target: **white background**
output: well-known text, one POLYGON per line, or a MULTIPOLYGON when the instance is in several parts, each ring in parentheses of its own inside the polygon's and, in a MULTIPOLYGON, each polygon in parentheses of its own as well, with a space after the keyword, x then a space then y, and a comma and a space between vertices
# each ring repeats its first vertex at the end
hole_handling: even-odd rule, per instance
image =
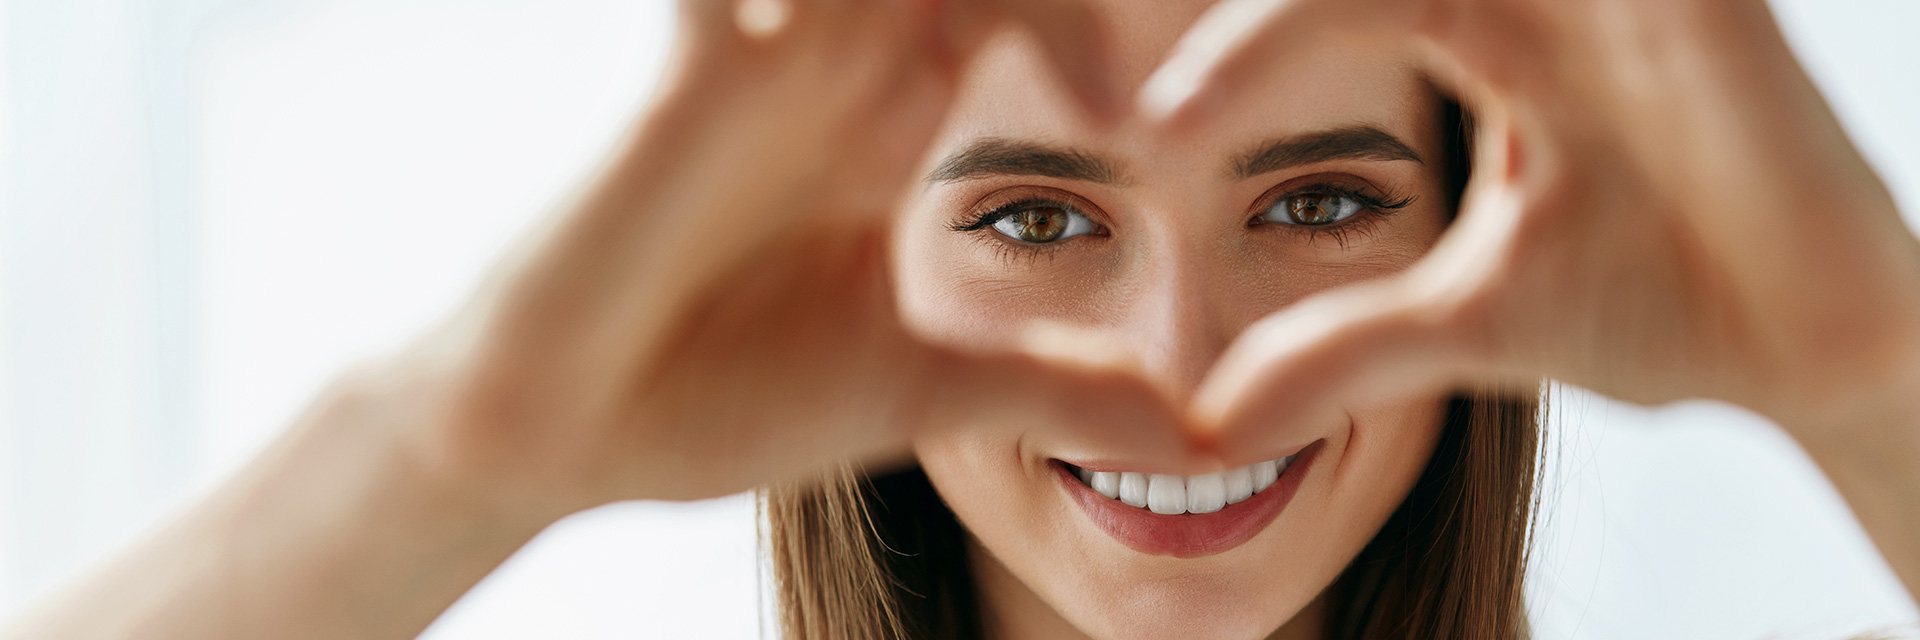
MULTIPOLYGON (((662 0, 0 0, 0 617, 172 512, 267 442, 335 370, 419 332, 465 294, 494 256, 596 163, 647 93, 667 51, 672 8, 662 0)), ((1556 404, 1547 506, 1532 590, 1539 638, 1831 638, 1917 619, 1914 608, 1817 471, 1772 426, 1734 409, 1700 402, 1648 411, 1573 392, 1556 404)), ((557 524, 464 600, 427 634, 433 638, 755 637, 760 634, 755 532, 750 500, 737 497, 694 504, 618 504, 557 524)), ((1920 212, 1920 4, 1920 0, 1783 0, 1774 4, 1803 59, 1911 215, 1920 212)))

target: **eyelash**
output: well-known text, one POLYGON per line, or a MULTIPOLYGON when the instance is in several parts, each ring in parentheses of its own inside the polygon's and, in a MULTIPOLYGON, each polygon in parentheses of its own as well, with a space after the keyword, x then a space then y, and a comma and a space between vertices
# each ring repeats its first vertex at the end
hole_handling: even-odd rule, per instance
POLYGON ((1068 241, 1044 243, 1023 243, 1003 237, 987 228, 1007 217, 1026 210, 1044 207, 1058 208, 1084 216, 1093 221, 1094 229, 1089 235, 1106 235, 1106 228, 1093 216, 1087 214, 1083 208, 1063 199, 1042 197, 1023 197, 978 212, 950 226, 950 230, 966 233, 985 242, 998 253, 1001 258, 1011 261, 1019 258, 1036 259, 1043 255, 1050 256, 1068 241))
POLYGON ((1248 223, 1249 227, 1258 226, 1282 227, 1285 232, 1303 235, 1309 244, 1323 236, 1333 238, 1344 251, 1351 239, 1369 237, 1376 232, 1379 223, 1387 217, 1411 205, 1417 198, 1413 196, 1400 196, 1390 193, 1375 195, 1342 184, 1322 182, 1293 187, 1273 197, 1260 199, 1248 223), (1262 219, 1271 208, 1286 199, 1306 194, 1319 194, 1350 198, 1362 205, 1365 209, 1343 221, 1325 225, 1301 225, 1267 222, 1262 219))
POLYGON ((1011 215, 1030 209, 1045 207, 1054 207, 1084 215, 1080 208, 1070 203, 1050 198, 1028 197, 1014 200, 979 212, 962 221, 956 223, 951 227, 953 231, 968 232, 982 230, 1011 215))

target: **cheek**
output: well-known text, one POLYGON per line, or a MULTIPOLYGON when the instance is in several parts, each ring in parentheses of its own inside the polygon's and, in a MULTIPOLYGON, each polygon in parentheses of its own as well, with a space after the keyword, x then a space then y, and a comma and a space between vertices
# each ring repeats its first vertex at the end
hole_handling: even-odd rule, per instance
POLYGON ((900 319, 913 334, 932 343, 968 351, 989 352, 1016 347, 1023 331, 1034 321, 1044 320, 1086 327, 1110 326, 1125 316, 1126 283, 1116 280, 1101 256, 1084 253, 1052 260, 1042 257, 1030 264, 1024 259, 1010 262, 975 244, 978 240, 961 238, 938 238, 939 242, 903 246, 896 251, 895 290, 900 319))
POLYGON ((1336 522, 1325 524, 1323 531, 1353 541, 1343 556, 1349 559, 1357 553, 1405 499, 1430 461, 1445 422, 1446 398, 1423 395, 1384 401, 1350 412, 1350 427, 1342 438, 1339 462, 1326 484, 1324 512, 1335 515, 1336 522))
POLYGON ((1116 559, 1097 552, 1074 519, 1081 516, 1060 499, 1050 466, 1023 457, 1018 436, 956 432, 922 437, 914 442, 915 455, 933 486, 975 543, 968 546, 977 586, 987 609, 1031 609, 1038 600, 1043 608, 1066 611, 1086 608, 1075 585, 1114 576, 1110 571, 1086 571, 1116 559))
POLYGON ((993 342, 1006 338, 995 333, 1006 333, 994 319, 1005 302, 969 295, 965 287, 957 286, 975 271, 974 247, 958 234, 942 227, 925 214, 895 228, 892 259, 898 308, 903 322, 916 334, 939 343, 993 346, 993 342))
POLYGON ((988 527, 1020 519, 1031 511, 1024 506, 1030 501, 1027 495, 1034 484, 1028 465, 1020 454, 1017 437, 995 430, 963 428, 919 437, 914 443, 915 455, 940 494, 957 512, 994 515, 977 521, 988 527))
POLYGON ((1265 312, 1270 313, 1301 297, 1356 282, 1387 277, 1406 270, 1421 260, 1445 232, 1447 225, 1445 211, 1439 208, 1417 204, 1407 210, 1365 223, 1365 230, 1343 234, 1325 233, 1304 235, 1272 225, 1256 234, 1264 237, 1245 245, 1237 261, 1258 267, 1243 270, 1241 288, 1258 289, 1255 283, 1276 278, 1286 278, 1285 299, 1276 300, 1265 312))

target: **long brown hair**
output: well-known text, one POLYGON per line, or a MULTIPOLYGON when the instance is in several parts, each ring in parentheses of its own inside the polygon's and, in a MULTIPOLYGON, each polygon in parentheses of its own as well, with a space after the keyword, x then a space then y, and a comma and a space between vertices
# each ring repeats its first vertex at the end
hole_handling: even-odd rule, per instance
MULTIPOLYGON (((1525 392, 1482 391, 1459 394, 1449 400, 1437 446, 1419 480, 1389 519, 1327 591, 1329 640, 1521 640, 1527 637, 1523 589, 1536 496, 1544 387, 1525 392)), ((973 639, 983 637, 963 528, 917 466, 875 477, 845 464, 811 480, 774 486, 761 492, 783 637, 794 640, 973 639)), ((1471 121, 1454 101, 1443 103, 1449 196, 1456 208, 1470 171, 1471 121)))

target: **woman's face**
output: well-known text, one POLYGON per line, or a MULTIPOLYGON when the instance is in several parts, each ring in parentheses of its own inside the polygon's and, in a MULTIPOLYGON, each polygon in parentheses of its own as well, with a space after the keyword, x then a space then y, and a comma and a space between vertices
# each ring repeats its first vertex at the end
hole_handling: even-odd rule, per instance
MULTIPOLYGON (((1299 61, 1259 88, 1261 110, 1211 124, 1198 136, 1174 144, 1129 128, 1097 133, 1083 123, 1028 41, 1009 37, 971 69, 925 185, 895 238, 901 303, 908 321, 933 339, 958 344, 1007 345, 1029 321, 1044 320, 1100 332, 1136 349, 1132 356, 1177 400, 1189 395, 1230 342, 1249 324, 1319 290, 1394 273, 1414 263, 1441 234, 1449 218, 1439 101, 1423 77, 1400 54, 1330 49, 1299 61)), ((916 454, 932 481, 973 537, 973 564, 989 618, 1006 633, 1060 638, 1072 628, 1096 637, 1254 637, 1312 631, 1316 597, 1354 557, 1406 495, 1433 450, 1442 414, 1442 398, 1420 397, 1350 408, 1337 423, 1275 425, 1277 449, 1239 455, 1291 463, 1239 468, 1208 476, 1151 476, 1149 466, 1123 458, 1097 440, 1048 432, 964 431, 916 442, 916 454)), ((1125 78, 1140 83, 1202 7, 1193 3, 1129 3, 1109 10, 1125 78)))

